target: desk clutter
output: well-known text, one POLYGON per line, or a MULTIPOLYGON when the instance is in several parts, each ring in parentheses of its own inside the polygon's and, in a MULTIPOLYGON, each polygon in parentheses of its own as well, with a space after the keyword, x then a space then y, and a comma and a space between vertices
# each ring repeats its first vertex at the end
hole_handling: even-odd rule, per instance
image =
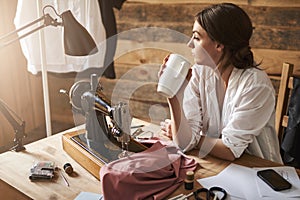
MULTIPOLYGON (((30 170, 30 173, 29 178, 32 182, 39 181, 51 181, 55 176, 59 174, 62 179, 67 187, 71 186, 70 185, 67 179, 64 175, 60 168, 56 166, 54 161, 37 161, 32 167, 30 170)), ((65 173, 69 175, 69 176, 73 174, 74 173, 72 165, 70 163, 66 163, 63 167, 65 173)))
POLYGON ((295 169, 296 168, 284 166, 280 167, 264 168, 254 168, 246 167, 232 163, 217 175, 206 178, 198 179, 198 182, 204 187, 208 188, 216 185, 226 190, 228 194, 228 199, 234 200, 235 199, 252 199, 259 200, 270 199, 274 200, 291 199, 300 199, 300 181, 295 169), (257 176, 257 172, 266 169, 272 169, 282 176, 284 178, 292 185, 290 189, 279 191, 274 190, 262 180, 257 176))
POLYGON ((227 192, 223 188, 215 186, 208 189, 209 188, 200 188, 195 191, 190 193, 186 195, 182 194, 176 196, 168 199, 169 200, 186 200, 190 198, 194 197, 195 200, 202 200, 200 196, 200 195, 204 195, 205 199, 210 200, 210 199, 217 200, 226 200, 227 196, 227 192))
POLYGON ((30 173, 29 178, 31 181, 46 180, 50 180, 54 177, 55 167, 55 163, 52 161, 39 161, 35 163, 30 170, 30 173))

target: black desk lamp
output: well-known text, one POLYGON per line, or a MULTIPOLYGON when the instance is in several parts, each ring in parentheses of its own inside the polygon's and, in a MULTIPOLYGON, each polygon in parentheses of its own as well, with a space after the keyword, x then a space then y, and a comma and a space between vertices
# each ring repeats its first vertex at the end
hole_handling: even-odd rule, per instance
MULTIPOLYGON (((53 6, 47 5, 43 9, 43 15, 39 18, 28 24, 20 28, 5 35, 0 38, 0 49, 13 43, 45 27, 50 26, 61 26, 64 28, 64 32, 63 37, 65 54, 72 56, 84 56, 94 54, 98 51, 97 46, 93 39, 86 29, 75 19, 70 10, 64 12, 60 15, 57 13, 53 6), (13 39, 10 39, 14 34, 24 30, 36 24, 41 21, 43 21, 43 24, 13 39), (57 19, 53 19, 48 13, 44 13, 46 8, 52 8, 56 15, 61 19, 61 23, 57 19)), ((17 123, 16 118, 20 119, 0 98, 0 110, 13 127, 16 132, 14 142, 15 140, 15 146, 14 150, 19 151, 24 149, 22 143, 22 139, 25 135, 24 131, 25 129, 25 122, 17 123), (15 119, 13 116, 11 113, 14 113, 15 119)), ((49 104, 48 95, 44 96, 45 109, 46 121, 46 125, 50 123, 47 119, 51 120, 50 119, 50 113, 49 104)), ((43 75, 43 87, 45 82, 47 83, 47 77, 43 75)), ((52 135, 50 134, 47 131, 47 135, 52 135)))
POLYGON ((33 33, 39 30, 48 26, 62 26, 64 29, 64 36, 63 34, 65 54, 72 56, 84 56, 93 54, 98 52, 96 44, 91 36, 85 28, 75 19, 70 10, 64 12, 60 15, 57 13, 53 6, 47 5, 43 9, 43 15, 39 18, 28 24, 23 26, 18 29, 7 34, 0 38, 0 42, 7 39, 14 34, 26 29, 30 27, 43 20, 43 24, 34 29, 18 37, 2 43, 0 43, 0 48, 4 47, 33 33), (57 19, 53 19, 48 13, 44 13, 46 8, 52 8, 56 15, 61 18, 61 22, 58 22, 57 19))

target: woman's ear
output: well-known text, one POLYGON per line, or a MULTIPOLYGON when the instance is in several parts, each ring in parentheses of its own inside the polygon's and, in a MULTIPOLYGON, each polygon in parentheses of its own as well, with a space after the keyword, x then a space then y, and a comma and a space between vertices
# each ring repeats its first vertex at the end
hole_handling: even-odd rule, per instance
POLYGON ((224 49, 224 45, 219 43, 216 44, 216 49, 220 52, 224 49))

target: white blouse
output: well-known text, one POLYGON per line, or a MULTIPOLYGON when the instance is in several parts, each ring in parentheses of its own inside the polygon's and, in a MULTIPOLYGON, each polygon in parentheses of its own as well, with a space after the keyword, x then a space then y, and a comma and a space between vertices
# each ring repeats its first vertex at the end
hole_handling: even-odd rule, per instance
POLYGON ((217 72, 209 67, 201 65, 194 65, 191 79, 185 90, 183 102, 183 107, 185 115, 192 130, 192 139, 185 150, 189 150, 195 147, 199 142, 201 135, 205 135, 209 137, 222 138, 223 143, 230 149, 236 158, 240 157, 244 151, 259 157, 273 161, 282 163, 280 155, 278 139, 274 128, 275 118, 275 100, 274 89, 270 80, 265 72, 261 70, 253 68, 245 70, 234 68, 230 76, 226 93, 222 87, 223 82, 217 72))

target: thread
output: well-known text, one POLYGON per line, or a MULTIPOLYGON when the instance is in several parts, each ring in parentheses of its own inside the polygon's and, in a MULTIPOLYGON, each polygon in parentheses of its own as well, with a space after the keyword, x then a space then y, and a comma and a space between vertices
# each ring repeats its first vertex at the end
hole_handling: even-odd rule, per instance
POLYGON ((184 181, 184 185, 186 190, 192 190, 194 187, 194 172, 192 171, 187 171, 186 173, 186 177, 184 181))
POLYGON ((69 175, 73 173, 73 168, 70 163, 65 163, 67 164, 64 164, 63 168, 65 172, 69 175))

